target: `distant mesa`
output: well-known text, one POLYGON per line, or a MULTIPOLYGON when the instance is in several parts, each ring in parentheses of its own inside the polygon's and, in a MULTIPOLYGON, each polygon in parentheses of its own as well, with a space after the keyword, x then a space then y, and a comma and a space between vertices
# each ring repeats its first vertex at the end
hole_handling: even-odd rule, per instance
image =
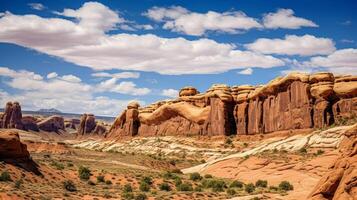
POLYGON ((51 109, 41 109, 37 110, 37 112, 48 113, 63 113, 61 111, 54 108, 49 108, 51 109))

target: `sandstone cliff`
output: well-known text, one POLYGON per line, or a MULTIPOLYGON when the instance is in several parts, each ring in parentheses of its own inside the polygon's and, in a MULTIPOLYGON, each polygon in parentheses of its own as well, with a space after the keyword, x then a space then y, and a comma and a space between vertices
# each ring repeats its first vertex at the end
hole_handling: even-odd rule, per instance
POLYGON ((296 129, 321 128, 328 126, 334 123, 343 124, 349 119, 354 119, 357 115, 357 76, 335 76, 330 73, 318 73, 310 75, 299 73, 293 73, 283 77, 279 77, 262 86, 252 86, 246 85, 230 87, 222 84, 216 84, 204 93, 199 93, 194 87, 186 87, 180 90, 178 99, 166 101, 161 101, 142 108, 137 103, 133 102, 117 117, 106 136, 110 138, 139 135, 143 136, 158 135, 223 135, 268 133, 276 131, 296 129))
POLYGON ((78 129, 77 134, 79 136, 83 136, 91 134, 91 135, 95 134, 96 135, 104 135, 106 132, 106 128, 104 125, 97 122, 96 121, 95 116, 92 114, 86 114, 86 113, 82 115, 80 120, 78 129))

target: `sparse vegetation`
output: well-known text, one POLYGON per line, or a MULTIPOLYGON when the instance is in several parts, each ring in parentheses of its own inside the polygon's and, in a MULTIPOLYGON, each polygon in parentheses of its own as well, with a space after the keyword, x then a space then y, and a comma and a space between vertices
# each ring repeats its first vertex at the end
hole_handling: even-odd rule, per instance
POLYGON ((181 183, 181 184, 177 186, 177 190, 180 191, 193 191, 193 188, 191 183, 190 183, 184 182, 186 183, 181 183))
POLYGON ((87 180, 89 179, 91 175, 91 170, 90 172, 89 168, 82 166, 80 166, 78 170, 79 178, 82 180, 87 180))
POLYGON ((320 149, 316 151, 318 152, 315 153, 316 156, 324 154, 324 151, 320 149))
POLYGON ((231 188, 243 188, 244 184, 243 182, 236 180, 235 180, 228 186, 231 188))
POLYGON ((52 161, 50 165, 54 167, 58 170, 63 170, 65 168, 63 164, 55 161, 52 161))
POLYGON ((209 178, 213 178, 213 176, 209 174, 204 175, 204 178, 209 179, 209 178))
POLYGON ((266 188, 268 184, 267 180, 260 180, 256 181, 256 182, 255 186, 258 187, 266 188))
POLYGON ((162 182, 159 186, 159 189, 163 191, 171 191, 171 188, 169 184, 165 182, 163 184, 162 182))
POLYGON ((227 189, 227 191, 226 191, 228 195, 233 196, 237 193, 236 192, 234 189, 230 188, 231 189, 227 189))
POLYGON ((280 190, 286 191, 293 190, 294 189, 292 184, 291 184, 287 181, 283 181, 278 185, 280 186, 278 186, 280 190))
POLYGON ((255 187, 253 183, 250 183, 245 185, 245 190, 247 193, 251 193, 255 191, 255 187))
POLYGON ((140 191, 147 192, 150 190, 150 185, 147 183, 143 181, 142 182, 141 180, 140 185, 139 187, 140 191))
POLYGON ((196 172, 191 174, 190 175, 190 180, 197 181, 201 180, 202 178, 200 174, 196 172))
POLYGON ((123 188, 123 192, 126 193, 133 192, 133 190, 131 184, 127 183, 128 184, 125 184, 123 188))
POLYGON ((97 177, 97 182, 100 183, 106 182, 105 181, 104 176, 100 175, 98 176, 97 177))
POLYGON ((304 154, 308 153, 307 152, 307 150, 304 146, 303 148, 299 149, 299 153, 304 154))
POLYGON ((63 185, 64 189, 70 192, 74 192, 77 191, 76 187, 73 181, 69 180, 67 180, 63 182, 63 185))
POLYGON ((148 198, 146 194, 142 193, 138 194, 135 198, 135 200, 147 200, 148 198))
POLYGON ((0 176, 0 181, 4 182, 11 181, 11 177, 9 173, 10 172, 4 171, 3 171, 0 176))
POLYGON ((105 183, 107 185, 112 185, 112 181, 108 180, 106 180, 105 183))
POLYGON ((20 189, 22 184, 23 184, 23 180, 21 179, 17 180, 16 179, 14 187, 17 189, 20 189))

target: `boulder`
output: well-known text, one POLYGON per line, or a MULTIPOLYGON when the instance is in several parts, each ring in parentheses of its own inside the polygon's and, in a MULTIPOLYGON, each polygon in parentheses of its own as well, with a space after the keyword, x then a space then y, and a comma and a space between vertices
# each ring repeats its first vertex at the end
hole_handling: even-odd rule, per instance
POLYGON ((182 88, 179 93, 179 97, 186 96, 193 96, 199 93, 196 88, 195 88, 191 86, 187 86, 187 87, 182 88))
POLYGON ((53 132, 58 132, 60 130, 65 130, 64 121, 63 117, 55 115, 53 116, 51 116, 43 120, 38 123, 37 124, 39 129, 44 131, 53 132))
POLYGON ((6 130, 2 129, 4 130, 0 130, 0 158, 1 160, 14 159, 30 159, 30 155, 27 149, 26 145, 21 143, 19 135, 16 131, 12 130, 6 130))

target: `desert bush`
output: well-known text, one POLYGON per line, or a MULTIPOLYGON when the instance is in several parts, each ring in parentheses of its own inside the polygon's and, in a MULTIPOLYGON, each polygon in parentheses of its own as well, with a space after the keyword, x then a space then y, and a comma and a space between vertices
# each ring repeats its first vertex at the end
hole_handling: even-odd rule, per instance
POLYGON ((122 194, 122 198, 126 200, 130 200, 134 199, 134 194, 131 192, 123 192, 122 194))
POLYGON ((197 185, 194 189, 194 191, 198 192, 202 192, 203 190, 203 186, 201 185, 197 185))
POLYGON ((126 193, 133 192, 133 190, 131 184, 127 183, 128 184, 125 184, 123 188, 123 192, 126 193))
POLYGON ((64 169, 64 165, 61 163, 54 161, 52 161, 50 165, 54 167, 58 170, 63 170, 64 169))
POLYGON ((179 185, 178 184, 177 190, 180 191, 193 191, 193 189, 192 184, 188 183, 183 183, 179 185))
POLYGON ((106 180, 105 183, 107 185, 112 185, 112 181, 108 180, 106 180))
POLYGON ((200 174, 196 172, 195 173, 191 173, 190 176, 190 180, 197 181, 201 180, 202 178, 200 174))
POLYGON ((105 182, 105 180, 103 175, 100 175, 96 177, 97 179, 97 181, 98 183, 103 182, 101 183, 105 182))
POLYGON ((255 187, 253 183, 250 183, 245 185, 245 190, 247 193, 251 193, 255 191, 255 187))
POLYGON ((325 152, 324 151, 319 149, 316 153, 316 155, 321 155, 325 152))
POLYGON ((164 182, 165 183, 161 183, 159 186, 159 189, 163 191, 171 191, 171 188, 169 184, 164 182))
POLYGON ((0 176, 0 181, 4 182, 11 181, 11 177, 9 173, 10 172, 4 171, 3 171, 0 176))
POLYGON ((21 179, 15 181, 15 186, 14 187, 18 189, 20 189, 23 182, 23 180, 21 179))
POLYGON ((182 181, 180 177, 176 177, 178 178, 174 179, 175 185, 176 187, 181 184, 182 184, 182 181))
POLYGON ((88 183, 88 185, 94 186, 96 184, 92 181, 90 180, 86 183, 88 183))
POLYGON ((294 189, 292 184, 291 184, 287 181, 283 181, 278 185, 280 186, 278 186, 280 190, 286 191, 293 190, 294 189))
POLYGON ((278 189, 278 187, 274 186, 269 186, 269 190, 272 191, 277 191, 278 189))
POLYGON ((168 171, 164 173, 163 176, 164 179, 174 179, 178 176, 177 175, 169 171, 168 171))
POLYGON ((147 194, 141 193, 139 194, 135 197, 135 200, 146 200, 149 198, 145 195, 147 194))
POLYGON ((236 180, 235 180, 228 186, 231 188, 243 188, 244 185, 243 182, 236 180))
POLYGON ((73 167, 74 166, 73 163, 69 163, 71 162, 67 163, 67 167, 73 167))
POLYGON ((229 189, 226 191, 228 195, 232 196, 236 194, 236 191, 235 190, 230 188, 231 189, 229 189))
POLYGON ((225 143, 227 145, 231 145, 233 143, 231 139, 232 138, 226 138, 225 143))
POLYGON ((147 183, 148 185, 152 185, 153 181, 151 177, 150 176, 146 176, 144 177, 143 177, 141 181, 147 183))
POLYGON ((73 181, 69 180, 67 180, 63 182, 63 185, 64 189, 70 192, 74 192, 77 191, 76 187, 73 181))
POLYGON ((308 153, 307 152, 307 149, 303 147, 304 148, 299 149, 299 153, 304 154, 308 153))
POLYGON ((140 191, 147 192, 150 190, 150 185, 147 183, 143 181, 141 181, 139 187, 140 191))
POLYGON ((225 182, 223 180, 209 179, 204 179, 202 182, 202 186, 205 188, 211 188, 213 192, 221 192, 225 190, 223 189, 227 187, 225 182))
POLYGON ((209 178, 213 178, 213 176, 209 174, 204 175, 204 178, 209 179, 209 178))
POLYGON ((79 178, 82 180, 87 180, 89 179, 91 175, 91 170, 90 172, 89 168, 82 166, 80 166, 78 170, 79 178))
POLYGON ((266 188, 268 184, 267 180, 257 180, 255 184, 256 187, 259 187, 266 188))

